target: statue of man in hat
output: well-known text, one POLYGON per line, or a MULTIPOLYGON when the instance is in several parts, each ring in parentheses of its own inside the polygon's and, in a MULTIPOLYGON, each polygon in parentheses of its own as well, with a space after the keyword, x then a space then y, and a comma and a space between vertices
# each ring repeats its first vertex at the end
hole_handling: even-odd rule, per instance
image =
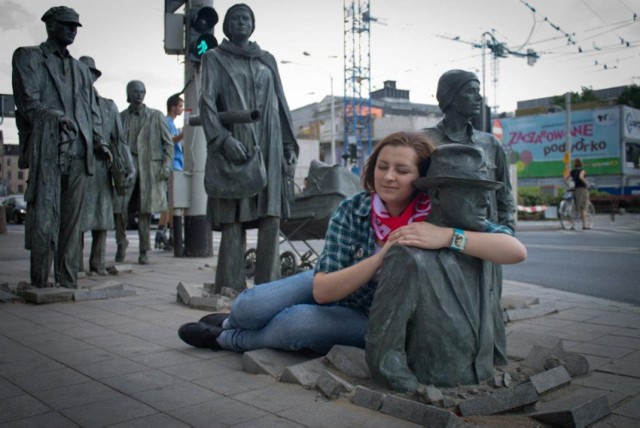
MULTIPOLYGON (((503 184, 498 190, 489 193, 490 202, 487 215, 489 220, 508 227, 515 232, 515 203, 510 180, 509 165, 501 143, 491 134, 474 129, 471 123, 471 119, 480 115, 484 103, 480 91, 480 82, 475 73, 456 69, 445 72, 439 79, 436 96, 444 117, 435 127, 423 130, 428 137, 438 146, 453 143, 465 144, 477 147, 483 150, 487 164, 490 179, 503 184)), ((495 363, 502 365, 507 364, 505 327, 502 321, 503 313, 501 306, 502 270, 500 266, 487 262, 485 267, 492 271, 495 286, 498 291, 495 295, 496 299, 492 303, 496 330, 495 335, 495 363)))
POLYGON ((18 48, 13 54, 12 65, 13 70, 12 83, 17 110, 16 121, 18 127, 20 148, 19 166, 30 169, 30 177, 25 196, 28 206, 25 230, 25 247, 31 251, 31 285, 46 288, 53 254, 56 285, 76 289, 81 250, 82 214, 87 178, 94 173, 96 155, 110 161, 111 155, 108 145, 101 137, 101 124, 93 90, 93 82, 89 68, 72 57, 67 48, 75 39, 80 22, 76 11, 63 5, 49 9, 41 18, 45 23, 48 37, 46 41, 38 46, 18 48))
MULTIPOLYGON (((112 176, 111 169, 119 165, 125 165, 129 175, 133 175, 135 169, 131 161, 128 145, 124 137, 123 128, 117 106, 112 100, 99 96, 97 91, 94 87, 95 99, 99 109, 102 124, 101 131, 102 139, 109 144, 114 158, 113 165, 102 159, 96 159, 94 175, 88 180, 84 206, 83 223, 83 231, 91 231, 92 240, 88 272, 106 276, 106 266, 105 259, 107 230, 114 230, 114 198, 119 191, 124 193, 125 189, 117 188, 122 184, 112 176)), ((91 71, 94 83, 103 74, 96 66, 93 58, 89 56, 82 56, 78 60, 87 65, 91 71)), ((83 263, 80 263, 82 269, 83 263)))
MULTIPOLYGON (((491 310, 494 289, 490 271, 483 269, 483 261, 464 252, 468 237, 463 230, 508 233, 508 227, 499 227, 487 221, 488 195, 502 187, 502 183, 492 180, 482 150, 472 145, 452 143, 437 148, 432 154, 426 176, 415 181, 413 186, 428 193, 431 199, 431 213, 426 221, 435 225, 454 228, 450 248, 431 250, 401 245, 391 246, 385 258, 371 310, 366 338, 366 359, 375 380, 380 381, 397 391, 415 391, 419 384, 447 387, 481 382, 493 376, 494 323, 491 310)), ((509 263, 521 261, 527 252, 514 237, 514 242, 516 255, 509 263)))
POLYGON ((128 83, 126 88, 129 107, 120 113, 125 135, 129 145, 136 170, 134 184, 124 196, 119 197, 116 203, 115 212, 117 250, 115 260, 119 262, 124 260, 127 245, 126 232, 127 216, 128 212, 138 212, 139 251, 138 264, 148 264, 147 252, 150 248, 150 229, 152 213, 168 211, 167 194, 167 182, 172 171, 174 146, 170 131, 164 115, 160 110, 149 108, 143 103, 146 93, 144 82, 133 80, 128 83))
POLYGON ((216 285, 241 290, 246 287, 244 263, 245 228, 259 227, 254 280, 256 284, 277 280, 280 276, 279 239, 280 218, 289 216, 289 203, 293 196, 292 181, 299 149, 292 126, 289 108, 284 93, 275 58, 256 43, 249 40, 256 26, 255 16, 251 8, 241 2, 230 7, 224 16, 223 29, 226 38, 216 49, 205 52, 202 61, 202 91, 200 101, 200 114, 208 148, 205 176, 205 188, 209 179, 213 188, 206 188, 209 196, 208 215, 222 231, 221 241, 215 280, 216 285), (221 121, 221 113, 258 109, 261 118, 257 122, 228 124, 221 121), (258 179, 248 180, 249 171, 260 171, 253 166, 260 166, 264 172, 261 185, 257 184, 258 179))

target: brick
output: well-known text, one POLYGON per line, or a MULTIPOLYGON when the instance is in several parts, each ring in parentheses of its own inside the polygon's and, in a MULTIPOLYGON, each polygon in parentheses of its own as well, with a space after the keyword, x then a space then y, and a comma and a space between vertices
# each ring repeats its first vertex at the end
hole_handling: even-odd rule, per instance
POLYGON ((205 291, 200 287, 194 284, 191 284, 180 282, 177 287, 177 295, 178 301, 184 303, 182 304, 188 305, 192 297, 203 297, 205 291))
POLYGON ((432 428, 448 427, 446 428, 460 427, 464 427, 464 422, 459 418, 449 411, 410 400, 400 397, 387 395, 384 400, 380 412, 432 428))
POLYGON ((520 309, 506 310, 507 317, 510 322, 515 321, 534 318, 541 317, 553 313, 557 313, 558 310, 555 304, 551 302, 543 303, 533 306, 520 309))
POLYGON ((321 373, 326 370, 325 364, 323 362, 325 358, 317 358, 305 362, 287 367, 282 374, 279 379, 282 382, 298 384, 310 389, 316 387, 317 380, 321 373))
POLYGON ((265 348, 247 352, 242 355, 242 366, 245 372, 255 374, 268 374, 275 378, 279 378, 284 372, 287 367, 302 363, 309 359, 297 353, 288 352, 265 348))
POLYGON ((565 398, 547 403, 538 411, 529 415, 543 422, 558 426, 585 427, 602 418, 610 414, 610 407, 606 395, 599 391, 587 390, 582 390, 574 393, 565 398))
POLYGON ((74 289, 63 288, 59 288, 32 288, 21 292, 21 295, 27 302, 39 304, 59 302, 71 301, 74 293, 74 289))
POLYGON ((530 380, 539 395, 571 382, 571 378, 568 372, 564 366, 559 366, 530 377, 530 380))
POLYGON ((521 360, 526 358, 531 352, 534 346, 537 345, 553 348, 561 344, 561 340, 557 337, 548 335, 538 334, 521 331, 513 331, 508 334, 507 339, 507 353, 509 358, 521 360))
POLYGON ((109 274, 113 275, 117 275, 123 273, 129 273, 133 272, 133 266, 130 264, 116 264, 112 266, 108 266, 106 269, 109 274))
POLYGON ((331 399, 338 398, 341 393, 347 393, 353 390, 353 386, 349 382, 330 372, 325 369, 318 377, 316 386, 323 394, 331 399))
POLYGON ((502 389, 490 395, 469 399, 464 401, 459 404, 460 411, 463 416, 482 415, 490 415, 502 413, 520 408, 538 401, 538 395, 534 387, 529 381, 513 388, 502 389))
POLYGON ((530 296, 512 295, 506 295, 502 294, 501 303, 503 310, 511 310, 525 308, 535 305, 539 303, 539 299, 535 297, 530 296))
POLYGON ((387 395, 383 393, 376 391, 360 386, 356 386, 354 394, 351 400, 353 404, 362 407, 378 411, 381 407, 387 395))
POLYGON ((0 289, 0 302, 3 302, 8 303, 18 301, 20 300, 17 296, 13 294, 0 289))
POLYGON ((527 367, 540 371, 546 370, 557 366, 564 365, 572 378, 589 373, 590 369, 589 361, 584 356, 569 352, 563 350, 561 343, 553 348, 551 348, 535 345, 527 357, 522 364, 527 367))
POLYGON ((343 373, 349 376, 361 379, 368 379, 372 376, 366 363, 365 356, 365 352, 363 349, 349 346, 335 345, 329 352, 326 357, 331 363, 335 367, 343 373))
POLYGON ((220 296, 191 296, 187 305, 191 308, 211 311, 212 312, 217 312, 227 308, 225 305, 221 305, 221 301, 220 296))
POLYGON ((420 396, 424 398, 424 399, 427 404, 431 404, 442 401, 444 397, 442 393, 439 389, 432 385, 420 385, 416 391, 420 396))

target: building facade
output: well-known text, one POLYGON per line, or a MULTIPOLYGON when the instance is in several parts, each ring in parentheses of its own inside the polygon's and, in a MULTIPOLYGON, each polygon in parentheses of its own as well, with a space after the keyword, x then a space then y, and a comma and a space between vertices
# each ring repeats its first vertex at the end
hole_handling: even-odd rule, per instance
POLYGON ((23 194, 26 189, 26 185, 28 177, 28 170, 18 168, 18 145, 10 144, 4 144, 0 146, 1 153, 0 162, 0 196, 6 196, 12 194, 23 194))

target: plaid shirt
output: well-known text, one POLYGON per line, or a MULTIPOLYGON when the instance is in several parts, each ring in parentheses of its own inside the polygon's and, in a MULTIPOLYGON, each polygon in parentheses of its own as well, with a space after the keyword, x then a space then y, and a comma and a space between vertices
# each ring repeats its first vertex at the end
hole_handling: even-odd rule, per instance
MULTIPOLYGON (((344 199, 338 206, 332 215, 326 232, 324 249, 315 266, 315 272, 331 273, 352 266, 374 254, 376 247, 375 235, 370 221, 371 209, 371 194, 363 192, 352 197, 344 199)), ((374 280, 368 283, 335 304, 353 308, 363 313, 368 314, 374 295, 377 284, 374 280)), ((508 227, 485 221, 485 232, 496 233, 504 233, 513 236, 513 231, 508 227)))

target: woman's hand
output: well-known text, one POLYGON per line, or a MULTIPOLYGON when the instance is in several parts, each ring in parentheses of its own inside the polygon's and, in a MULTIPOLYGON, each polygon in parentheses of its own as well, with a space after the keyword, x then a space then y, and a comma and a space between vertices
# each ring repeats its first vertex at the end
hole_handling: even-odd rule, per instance
POLYGON ((434 225, 426 222, 415 222, 397 229, 390 234, 387 242, 396 243, 402 245, 416 247, 424 249, 436 249, 449 247, 453 234, 453 229, 434 225))

